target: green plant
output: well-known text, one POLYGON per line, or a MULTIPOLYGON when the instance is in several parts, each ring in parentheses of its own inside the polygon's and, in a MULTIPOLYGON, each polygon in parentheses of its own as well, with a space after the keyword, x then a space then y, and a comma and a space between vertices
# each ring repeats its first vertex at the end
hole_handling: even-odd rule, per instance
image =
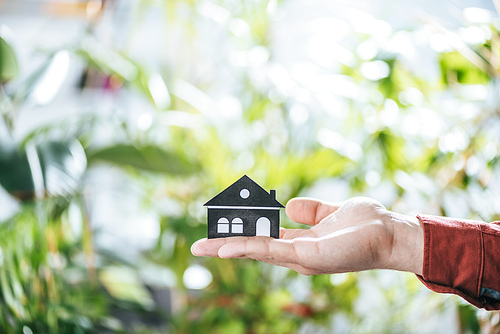
MULTIPOLYGON (((18 201, 18 212, 1 225, 0 326, 4 332, 18 333, 26 326, 36 332, 194 332, 240 333, 299 332, 309 328, 321 332, 335 331, 339 322, 352 330, 379 332, 406 331, 431 316, 420 309, 439 315, 451 310, 459 315, 459 327, 474 332, 493 324, 494 319, 481 319, 474 309, 442 296, 430 297, 413 276, 388 277, 381 273, 305 277, 265 264, 247 261, 194 258, 188 250, 194 241, 206 235, 205 214, 202 204, 243 174, 249 174, 267 189, 277 189, 281 201, 306 194, 339 200, 357 194, 373 196, 395 211, 435 213, 493 220, 500 216, 491 193, 498 173, 499 148, 498 86, 499 32, 493 23, 471 23, 469 27, 481 29, 487 38, 481 43, 460 43, 436 50, 432 38, 454 36, 449 40, 461 41, 458 30, 446 29, 435 23, 408 31, 387 32, 383 23, 371 20, 373 31, 362 30, 362 23, 344 13, 341 5, 334 20, 318 16, 306 22, 313 36, 298 47, 294 37, 285 52, 279 50, 290 36, 279 25, 293 29, 295 21, 285 23, 286 13, 293 13, 293 3, 282 1, 231 2, 143 1, 130 10, 131 32, 109 45, 100 39, 97 19, 79 40, 49 52, 40 68, 20 82, 14 52, 2 38, 0 42, 1 113, 8 132, 0 138, 0 185, 18 201), (89 187, 86 177, 104 164, 121 177, 120 182, 136 185, 136 200, 144 210, 154 214, 159 230, 151 246, 132 259, 116 250, 101 247, 95 238, 102 232, 92 221, 96 209, 86 195, 110 186, 89 187), (107 114, 99 110, 40 126, 20 138, 16 136, 17 121, 24 110, 37 110, 36 91, 55 65, 64 69, 66 56, 83 62, 83 90, 97 77, 108 84, 104 92, 117 95, 114 104, 133 96, 141 100, 140 108, 123 103, 107 114), (149 62, 137 56, 135 46, 152 13, 161 17, 154 36, 160 56, 149 62), (207 268, 213 279, 204 290, 191 290, 184 277, 193 264, 207 268), (433 75, 424 75, 418 57, 409 63, 405 52, 393 48, 400 43, 426 49, 433 75), (172 292, 172 302, 182 304, 169 310, 161 307, 154 293, 166 290, 172 292), (363 310, 367 288, 378 291, 379 307, 363 310), (342 28, 350 32, 348 41, 327 34, 342 28), (146 121, 140 127, 133 113, 144 112, 146 121), (490 104, 484 102, 485 90, 492 96, 490 104), (281 59, 287 51, 298 58, 281 59), (364 54, 360 45, 375 50, 364 54), (113 134, 102 141, 102 131, 113 134)), ((284 226, 296 226, 283 216, 284 226)))

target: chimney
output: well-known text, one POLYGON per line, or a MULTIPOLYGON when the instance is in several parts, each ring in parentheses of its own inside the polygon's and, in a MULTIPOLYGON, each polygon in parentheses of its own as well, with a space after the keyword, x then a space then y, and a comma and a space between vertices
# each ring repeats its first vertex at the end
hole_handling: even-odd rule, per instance
POLYGON ((270 190, 270 195, 272 199, 276 199, 276 191, 274 190, 270 190))

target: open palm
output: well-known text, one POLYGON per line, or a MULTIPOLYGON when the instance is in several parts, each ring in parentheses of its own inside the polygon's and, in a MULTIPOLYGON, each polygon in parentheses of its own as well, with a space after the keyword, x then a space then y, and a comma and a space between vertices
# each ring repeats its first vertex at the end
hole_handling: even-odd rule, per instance
MULTIPOLYGON (((192 254, 199 256, 209 256, 225 258, 250 258, 265 262, 290 268, 300 273, 309 275, 347 272, 381 268, 415 271, 412 263, 405 263, 408 256, 395 252, 395 246, 402 243, 395 238, 397 230, 409 231, 419 227, 419 223, 404 216, 386 210, 383 205, 372 199, 359 197, 336 204, 328 203, 308 198, 295 198, 287 203, 286 212, 291 220, 313 226, 308 229, 281 229, 280 239, 265 237, 238 237, 198 240, 192 247, 192 254)), ((416 270, 419 271, 417 262, 416 270)))

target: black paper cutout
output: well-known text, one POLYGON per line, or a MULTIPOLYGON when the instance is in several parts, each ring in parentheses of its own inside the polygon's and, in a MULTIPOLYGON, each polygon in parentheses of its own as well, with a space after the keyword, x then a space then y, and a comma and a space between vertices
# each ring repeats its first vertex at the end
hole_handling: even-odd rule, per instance
POLYGON ((220 238, 236 236, 249 236, 264 235, 279 239, 280 209, 284 207, 281 203, 276 200, 276 191, 272 189, 269 193, 247 176, 245 175, 206 203, 208 214, 208 238, 220 238), (241 231, 241 225, 237 217, 243 221, 243 231, 241 231))

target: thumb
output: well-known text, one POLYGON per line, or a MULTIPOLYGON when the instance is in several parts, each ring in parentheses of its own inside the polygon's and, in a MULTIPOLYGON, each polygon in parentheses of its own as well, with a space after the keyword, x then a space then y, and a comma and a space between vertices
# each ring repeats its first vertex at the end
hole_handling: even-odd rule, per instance
POLYGON ((341 203, 330 203, 311 198, 299 197, 298 198, 294 198, 289 201, 286 206, 286 213, 288 217, 292 220, 296 222, 305 224, 310 225, 315 225, 323 219, 334 212, 340 207, 341 203))

